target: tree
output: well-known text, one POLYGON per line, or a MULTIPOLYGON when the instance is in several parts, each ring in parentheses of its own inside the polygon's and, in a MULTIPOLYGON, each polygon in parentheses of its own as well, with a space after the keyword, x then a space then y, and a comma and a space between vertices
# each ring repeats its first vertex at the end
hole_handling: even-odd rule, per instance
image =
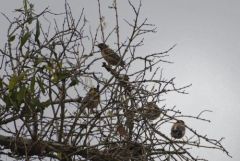
POLYGON ((190 118, 205 121, 210 121, 202 117, 203 111, 197 116, 190 116, 184 115, 174 107, 168 109, 164 103, 163 96, 171 92, 176 92, 182 94, 187 94, 186 90, 190 85, 177 87, 174 82, 175 78, 166 79, 162 74, 162 63, 171 63, 166 59, 175 45, 166 51, 153 53, 143 56, 137 54, 138 49, 143 45, 144 35, 155 32, 155 26, 140 17, 142 3, 134 4, 130 1, 127 1, 133 12, 134 20, 123 19, 129 28, 129 34, 121 35, 120 17, 116 0, 109 7, 115 17, 115 24, 110 32, 105 29, 106 21, 102 13, 101 2, 97 1, 99 12, 99 24, 95 31, 88 27, 89 23, 85 17, 84 8, 77 20, 73 17, 69 4, 65 1, 65 12, 61 14, 52 13, 48 8, 39 13, 35 13, 33 4, 26 0, 23 0, 23 7, 15 10, 16 16, 12 21, 4 14, 9 23, 7 34, 7 41, 4 48, 0 50, 1 54, 0 100, 1 98, 0 123, 1 133, 0 138, 1 154, 17 159, 41 159, 46 158, 65 161, 86 159, 95 161, 138 160, 205 160, 192 154, 190 148, 205 148, 221 150, 230 156, 228 152, 221 144, 222 139, 211 139, 188 126, 186 121, 180 129, 176 126, 171 128, 174 122, 180 123, 186 118, 190 118), (112 63, 106 59, 102 59, 101 53, 105 48, 101 48, 100 43, 106 44, 113 49, 110 54, 117 54, 118 63, 112 63), (52 20, 47 19, 48 16, 61 17, 63 21, 52 20), (136 63, 141 64, 141 69, 133 68, 136 63), (181 137, 185 134, 185 129, 189 132, 188 136, 181 137))

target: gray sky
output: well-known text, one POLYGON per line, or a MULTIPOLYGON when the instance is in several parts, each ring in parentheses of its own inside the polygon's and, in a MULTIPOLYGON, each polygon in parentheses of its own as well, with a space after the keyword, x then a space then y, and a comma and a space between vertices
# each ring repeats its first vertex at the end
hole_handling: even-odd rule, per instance
MULTIPOLYGON (((164 71, 166 77, 177 77, 177 82, 179 86, 193 83, 192 87, 188 89, 190 95, 170 95, 166 102, 170 107, 175 105, 186 114, 197 114, 202 110, 208 109, 214 111, 211 113, 206 113, 205 117, 213 122, 209 123, 199 121, 186 123, 211 137, 217 138, 226 137, 223 143, 233 156, 232 160, 219 151, 209 150, 203 154, 212 161, 240 161, 239 147, 240 143, 240 129, 237 123, 240 122, 240 99, 237 97, 240 92, 240 73, 239 69, 240 51, 240 9, 240 0, 154 0, 143 0, 143 6, 142 17, 148 17, 149 22, 156 24, 158 33, 150 35, 145 38, 145 45, 140 52, 147 53, 166 50, 174 44, 178 45, 173 51, 169 60, 175 63, 171 65, 167 65, 164 71)), ((97 14, 96 1, 92 0, 87 1, 77 0, 69 0, 74 14, 79 15, 82 7, 85 7, 85 12, 89 21, 95 24, 97 14)), ((52 11, 63 11, 64 5, 63 0, 53 1, 40 1, 34 0, 33 2, 38 9, 50 6, 52 11)), ((10 15, 12 10, 21 6, 22 1, 18 0, 9 0, 1 4, 0 11, 10 15)), ((119 11, 120 16, 126 17, 130 14, 127 10, 127 0, 121 0, 119 11)), ((0 35, 0 39, 5 36, 6 30, 6 20, 0 15, 1 26, 0 35)), ((110 5, 111 1, 104 1, 110 5)))

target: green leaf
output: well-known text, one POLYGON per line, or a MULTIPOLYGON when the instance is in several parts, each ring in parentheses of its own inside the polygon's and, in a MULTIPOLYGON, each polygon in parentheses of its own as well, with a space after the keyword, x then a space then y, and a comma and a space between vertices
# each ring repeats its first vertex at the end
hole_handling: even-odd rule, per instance
POLYGON ((79 81, 76 77, 72 77, 74 78, 71 78, 71 83, 70 81, 69 87, 74 86, 79 83, 79 81))
POLYGON ((16 98, 17 96, 17 99, 18 102, 23 102, 24 99, 26 95, 27 88, 24 86, 22 86, 17 94, 16 98))
POLYGON ((28 32, 26 34, 21 37, 20 48, 19 46, 20 50, 21 50, 23 46, 27 41, 30 37, 32 35, 30 34, 32 33, 28 32))
POLYGON ((58 83, 59 79, 58 75, 55 73, 54 73, 51 78, 52 82, 57 83, 58 83))
MULTIPOLYGON (((34 59, 34 67, 36 67, 40 64, 44 62, 44 59, 41 57, 36 56, 34 59)), ((43 65, 42 64, 42 69, 38 68, 38 72, 39 70, 40 72, 44 69, 43 68, 45 68, 45 65, 43 65)))
POLYGON ((15 40, 15 35, 11 35, 13 36, 9 36, 8 41, 11 42, 15 40))
POLYGON ((32 108, 35 109, 37 108, 35 107, 37 107, 41 104, 38 98, 34 97, 36 98, 34 98, 31 100, 32 108))
POLYGON ((0 80, 0 89, 3 88, 3 81, 1 77, 0 80))
POLYGON ((8 86, 8 88, 10 91, 14 89, 18 82, 18 77, 15 75, 13 75, 10 79, 8 86))
POLYGON ((4 95, 3 98, 4 103, 5 102, 7 110, 8 109, 10 108, 8 107, 12 105, 10 99, 8 95, 4 95))
POLYGON ((51 105, 51 101, 49 100, 43 102, 39 102, 37 108, 37 112, 41 112, 42 111, 50 105, 51 105))
POLYGON ((14 74, 12 76, 9 81, 8 88, 10 92, 15 88, 17 87, 15 86, 25 78, 27 73, 25 72, 27 71, 24 71, 18 75, 14 74))
POLYGON ((28 3, 27 0, 25 0, 23 1, 24 5, 23 3, 24 7, 24 10, 26 14, 28 10, 27 3, 28 3))
POLYGON ((58 80, 62 80, 60 81, 67 79, 70 75, 69 71, 65 71, 67 70, 63 71, 62 72, 57 74, 58 80))
POLYGON ((40 107, 43 108, 48 107, 51 103, 51 101, 49 100, 45 101, 40 103, 40 107))
POLYGON ((30 92, 33 93, 34 93, 34 88, 35 90, 34 86, 35 88, 35 81, 36 83, 35 77, 36 76, 32 77, 30 87, 30 92))
POLYGON ((39 78, 38 76, 37 81, 42 93, 45 94, 45 90, 44 85, 40 77, 39 78))
POLYGON ((23 12, 22 8, 18 8, 20 9, 15 9, 16 12, 21 12, 22 13, 23 12))
POLYGON ((40 26, 38 18, 36 24, 36 29, 35 40, 38 44, 39 46, 40 42, 39 40, 40 32, 40 26))
POLYGON ((10 94, 9 92, 9 98, 10 102, 13 107, 13 109, 17 111, 17 109, 18 111, 20 107, 17 99, 17 94, 16 89, 14 92, 13 90, 10 94))
MULTIPOLYGON (((32 15, 29 15, 27 19, 28 24, 31 24, 34 19, 33 19, 32 15)), ((30 13, 29 12, 29 14, 30 14, 30 13)))

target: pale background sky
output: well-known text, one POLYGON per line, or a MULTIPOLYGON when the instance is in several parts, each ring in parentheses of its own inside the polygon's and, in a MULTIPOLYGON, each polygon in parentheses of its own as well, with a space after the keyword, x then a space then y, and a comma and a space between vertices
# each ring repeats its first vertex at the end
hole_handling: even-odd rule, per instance
MULTIPOLYGON (((233 159, 226 157, 221 151, 209 150, 202 154, 211 161, 240 161, 240 155, 239 151, 240 147, 240 127, 238 124, 240 121, 240 99, 237 97, 240 92, 240 66, 239 62, 240 58, 240 0, 149 0, 143 0, 143 5, 142 18, 147 17, 150 22, 155 24, 158 32, 150 35, 145 38, 145 45, 140 52, 145 53, 150 53, 156 51, 162 51, 177 43, 177 47, 171 52, 172 54, 169 60, 175 63, 171 65, 167 65, 164 71, 166 77, 177 77, 176 81, 179 86, 193 83, 192 87, 188 89, 189 95, 170 95, 166 103, 171 107, 175 105, 186 114, 197 114, 202 110, 208 109, 214 111, 211 113, 206 113, 205 118, 210 119, 212 123, 198 122, 187 123, 214 138, 226 137, 223 143, 233 156, 233 159)), ((97 15, 96 0, 90 0, 86 1, 80 0, 68 0, 75 15, 79 15, 83 6, 85 8, 85 12, 90 23, 96 23, 97 15)), ((47 6, 53 11, 59 12, 64 10, 64 0, 40 1, 35 0, 31 3, 35 4, 36 10, 40 10, 47 6)), ((23 1, 19 0, 10 0, 1 2, 0 11, 10 15, 13 10, 20 7, 23 1)), ((120 16, 126 17, 130 14, 127 6, 127 0, 121 0, 119 11, 120 16)), ((7 21, 0 15, 1 28, 0 33, 0 41, 6 34, 7 21)), ((109 6, 112 0, 104 0, 109 6)), ((3 47, 3 41, 0 46, 3 47)))

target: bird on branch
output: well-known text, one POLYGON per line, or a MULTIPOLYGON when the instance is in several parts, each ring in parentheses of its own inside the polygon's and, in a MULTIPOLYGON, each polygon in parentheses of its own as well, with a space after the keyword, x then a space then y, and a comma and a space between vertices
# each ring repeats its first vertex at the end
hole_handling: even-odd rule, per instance
POLYGON ((161 110, 155 102, 148 102, 144 107, 142 110, 143 116, 149 120, 154 120, 160 117, 160 116, 162 112, 161 110))
POLYGON ((82 106, 87 108, 91 110, 92 113, 94 108, 95 110, 100 102, 100 98, 99 87, 98 85, 97 88, 92 87, 91 89, 90 87, 90 89, 86 95, 83 99, 82 102, 82 106))
POLYGON ((104 43, 101 43, 97 45, 101 51, 102 57, 106 60, 108 64, 116 66, 119 65, 122 67, 124 67, 125 63, 119 55, 110 48, 109 47, 109 46, 104 43))
POLYGON ((186 130, 184 121, 180 120, 176 120, 178 121, 174 123, 171 129, 171 136, 176 139, 181 139, 185 134, 185 132, 186 130))

